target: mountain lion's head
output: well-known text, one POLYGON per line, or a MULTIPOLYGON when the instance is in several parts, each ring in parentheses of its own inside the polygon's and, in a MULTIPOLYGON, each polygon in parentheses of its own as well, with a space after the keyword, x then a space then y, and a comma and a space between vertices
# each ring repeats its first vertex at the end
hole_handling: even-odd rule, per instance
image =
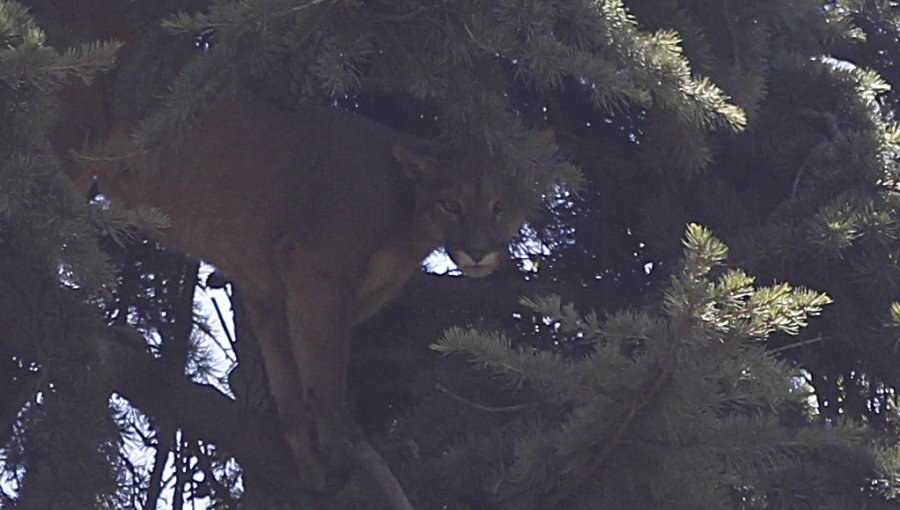
POLYGON ((477 152, 467 153, 448 158, 433 157, 418 147, 414 150, 406 143, 398 143, 393 150, 394 155, 417 184, 416 213, 417 227, 426 232, 428 236, 442 244, 453 261, 465 275, 478 278, 490 275, 507 255, 509 241, 518 231, 524 222, 527 210, 527 200, 518 194, 508 177, 504 178, 503 172, 491 164, 491 157, 477 152))

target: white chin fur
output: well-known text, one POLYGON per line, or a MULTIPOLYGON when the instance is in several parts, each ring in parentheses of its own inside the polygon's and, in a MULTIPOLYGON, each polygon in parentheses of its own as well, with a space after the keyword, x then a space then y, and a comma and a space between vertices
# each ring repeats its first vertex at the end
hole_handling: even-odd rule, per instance
POLYGON ((493 272, 496 267, 497 266, 478 265, 476 266, 468 266, 464 267, 460 266, 461 271, 468 277, 477 278, 481 278, 487 276, 493 272))

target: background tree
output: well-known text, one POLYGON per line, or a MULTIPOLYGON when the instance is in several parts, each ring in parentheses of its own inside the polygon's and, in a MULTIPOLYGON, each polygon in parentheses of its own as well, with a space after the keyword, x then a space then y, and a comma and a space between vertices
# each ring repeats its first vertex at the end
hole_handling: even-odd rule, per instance
MULTIPOLYGON (((286 108, 298 102, 332 103, 409 132, 453 143, 486 145, 498 154, 498 171, 515 173, 523 184, 523 200, 543 199, 545 213, 531 219, 506 270, 484 282, 423 273, 396 304, 355 332, 353 391, 358 420, 377 445, 416 443, 418 458, 407 448, 382 448, 418 508, 893 508, 897 481, 895 371, 900 320, 896 98, 889 89, 896 73, 897 8, 891 2, 573 1, 468 0, 434 1, 259 0, 238 2, 97 0, 73 3, 34 1, 0 3, 0 94, 5 120, 0 126, 0 343, 6 503, 21 508, 153 507, 160 501, 205 500, 224 507, 295 506, 295 480, 236 288, 234 328, 215 339, 237 352, 237 366, 225 377, 209 340, 218 318, 201 317, 194 307, 196 287, 224 285, 198 276, 198 265, 140 238, 131 225, 150 227, 165 220, 148 211, 125 213, 99 200, 87 205, 72 194, 59 170, 73 154, 97 151, 112 123, 140 121, 134 141, 150 149, 177 137, 213 98, 238 82, 286 108), (533 142, 538 129, 553 126, 564 158, 542 154, 533 142), (728 244, 729 262, 757 277, 724 268, 728 244)), ((336 508, 372 507, 373 487, 364 477, 347 472, 348 482, 335 501, 336 508)))

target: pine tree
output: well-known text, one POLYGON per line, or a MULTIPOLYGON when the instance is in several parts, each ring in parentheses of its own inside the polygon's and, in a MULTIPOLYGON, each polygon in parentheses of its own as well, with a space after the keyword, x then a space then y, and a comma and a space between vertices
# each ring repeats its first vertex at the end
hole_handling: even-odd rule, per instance
POLYGON ((77 200, 58 171, 58 160, 46 145, 57 103, 54 94, 71 79, 88 81, 111 67, 117 44, 89 43, 60 52, 44 45, 45 35, 22 5, 12 2, 0 3, 0 40, 4 41, 0 63, 0 103, 4 115, 0 135, 0 283, 3 304, 0 316, 3 332, 4 395, 2 427, 6 435, 4 456, 11 483, 32 508, 85 507, 114 496, 116 488, 115 467, 119 463, 118 435, 110 417, 106 398, 102 395, 103 382, 89 372, 71 369, 78 364, 92 365, 100 358, 82 339, 90 330, 94 311, 88 299, 110 284, 110 270, 94 239, 96 225, 102 224, 121 235, 122 219, 85 206, 77 200), (24 466, 35 466, 23 480, 21 471, 24 466))
MULTIPOLYGON (((897 8, 893 2, 824 1, 526 0, 315 0, 0 2, 0 8, 0 349, 2 356, 3 505, 24 508, 156 507, 158 499, 207 501, 222 508, 302 507, 291 457, 283 444, 253 334, 242 315, 239 289, 230 296, 236 322, 221 334, 194 308, 197 289, 231 286, 198 276, 199 263, 160 249, 150 238, 166 218, 75 195, 60 169, 76 158, 97 157, 112 123, 135 123, 134 150, 155 150, 178 138, 217 96, 238 85, 288 109, 300 102, 330 104, 461 150, 485 146, 497 157, 497 171, 513 176, 523 201, 542 205, 511 250, 517 263, 486 282, 422 273, 394 305, 356 331, 352 387, 359 423, 385 456, 416 508, 894 508, 900 466, 896 454, 896 350, 900 320, 896 95, 897 8), (213 361, 216 342, 237 353, 236 367, 213 361), (553 154, 537 141, 546 127, 554 128, 561 151, 553 154)), ((334 508, 374 508, 378 492, 363 474, 348 471, 334 508)))
MULTIPOLYGON (((863 431, 844 425, 801 427, 781 421, 782 410, 802 407, 809 395, 790 366, 766 349, 764 340, 777 331, 794 335, 831 300, 826 295, 784 284, 755 288, 751 277, 741 271, 720 269, 728 249, 703 228, 692 224, 686 233, 683 267, 672 279, 659 305, 617 313, 601 320, 596 314, 581 315, 570 305, 562 306, 558 297, 525 302, 544 335, 551 335, 556 343, 578 342, 591 344, 592 354, 571 359, 552 352, 537 352, 527 347, 514 347, 505 335, 451 328, 434 348, 443 353, 466 353, 475 364, 502 374, 512 388, 530 393, 528 404, 499 413, 504 419, 469 430, 469 436, 447 444, 428 445, 431 450, 446 452, 431 462, 436 474, 427 484, 446 488, 443 496, 484 491, 486 499, 471 508, 491 508, 490 500, 498 500, 503 508, 728 508, 793 508, 803 504, 818 508, 845 508, 863 505, 870 495, 835 482, 847 474, 839 459, 860 455, 858 448, 864 441, 863 431), (813 470, 815 483, 802 482, 813 470)), ((425 505, 429 507, 447 503, 438 499, 425 505)), ((465 404, 448 412, 466 412, 465 404)), ((869 473, 877 468, 870 457, 869 473)))

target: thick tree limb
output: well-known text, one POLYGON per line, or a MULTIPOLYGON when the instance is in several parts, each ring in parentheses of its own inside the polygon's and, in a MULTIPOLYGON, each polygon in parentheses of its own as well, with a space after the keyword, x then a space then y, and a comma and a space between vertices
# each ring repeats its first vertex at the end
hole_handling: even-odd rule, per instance
POLYGON ((292 499, 298 497, 292 457, 282 438, 277 418, 246 407, 228 397, 213 387, 194 383, 185 378, 164 377, 165 368, 147 352, 145 339, 134 330, 118 327, 107 327, 94 337, 103 372, 107 379, 109 389, 120 394, 154 419, 184 427, 197 437, 214 444, 223 451, 234 456, 245 470, 245 475, 253 479, 250 483, 265 483, 267 491, 275 491, 292 499))

